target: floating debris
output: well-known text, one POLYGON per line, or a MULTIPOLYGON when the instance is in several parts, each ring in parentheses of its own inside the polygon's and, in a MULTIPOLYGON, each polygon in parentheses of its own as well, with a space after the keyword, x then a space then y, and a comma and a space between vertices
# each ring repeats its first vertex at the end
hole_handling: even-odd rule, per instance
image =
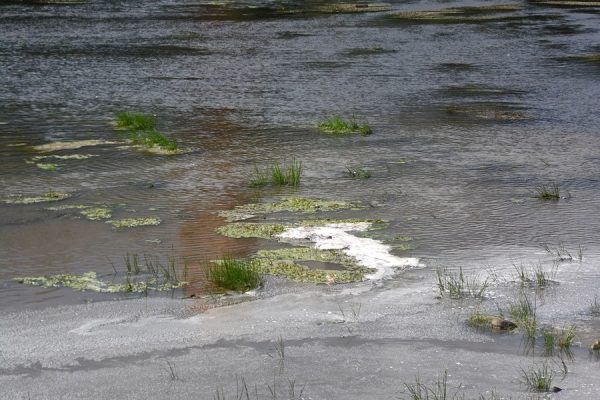
POLYGON ((84 209, 89 208, 92 206, 84 205, 80 205, 76 204, 74 205, 63 205, 57 206, 47 207, 46 210, 53 211, 59 211, 73 209, 84 209))
POLYGON ((110 220, 105 222, 111 224, 115 228, 128 228, 144 226, 155 226, 159 225, 162 221, 159 217, 144 217, 142 218, 128 218, 117 220, 110 220))
POLYGON ((311 283, 341 283, 358 282, 364 280, 364 274, 359 271, 348 271, 326 270, 314 269, 291 262, 266 258, 253 259, 253 263, 258 273, 279 276, 284 276, 293 281, 311 283))
POLYGON ((69 198, 71 194, 57 192, 53 191, 49 191, 39 196, 28 197, 20 195, 11 196, 2 200, 5 204, 30 204, 44 202, 50 202, 63 200, 69 198))

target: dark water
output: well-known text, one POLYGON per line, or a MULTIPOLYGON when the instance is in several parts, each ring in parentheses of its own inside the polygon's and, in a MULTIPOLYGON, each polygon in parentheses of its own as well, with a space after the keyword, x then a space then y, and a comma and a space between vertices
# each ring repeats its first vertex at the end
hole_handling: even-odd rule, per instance
MULTIPOLYGON (((584 9, 550 8, 528 5, 505 21, 459 24, 425 24, 394 21, 388 13, 331 15, 306 12, 282 15, 272 11, 283 3, 229 3, 220 7, 203 2, 166 1, 104 1, 68 6, 0 5, 0 193, 36 195, 51 190, 71 193, 73 197, 63 202, 0 206, 0 304, 8 306, 26 303, 80 301, 85 295, 68 291, 25 288, 9 281, 16 276, 93 271, 108 275, 126 253, 174 254, 197 263, 223 254, 246 255, 258 248, 260 241, 226 239, 213 232, 223 222, 214 212, 251 201, 258 195, 245 185, 254 166, 295 157, 303 161, 305 170, 299 190, 266 190, 259 194, 265 200, 291 195, 346 199, 375 205, 361 214, 390 221, 390 226, 378 234, 384 239, 400 235, 413 236, 413 250, 405 254, 424 258, 425 264, 455 264, 496 254, 525 257, 544 243, 584 246, 589 253, 597 253, 600 224, 600 136, 600 65, 567 58, 600 52, 599 14, 584 9), (25 162, 40 154, 30 146, 56 141, 120 139, 109 123, 118 110, 137 110, 156 114, 160 128, 192 151, 178 156, 147 155, 111 144, 60 151, 52 154, 93 154, 88 160, 47 160, 59 164, 58 171, 45 171, 25 162), (161 226, 115 231, 109 225, 80 218, 77 210, 47 211, 46 206, 96 203, 111 206, 115 217, 160 216, 161 226), (368 122, 374 128, 373 136, 334 138, 319 133, 315 123, 336 113, 368 122), (547 203, 531 198, 536 187, 553 183, 560 187, 563 200, 547 203), (346 165, 359 165, 373 172, 372 178, 362 182, 345 176, 346 165)), ((393 10, 423 10, 482 3, 424 1, 392 4, 393 10)), ((298 4, 288 3, 293 10, 302 11, 298 4)))

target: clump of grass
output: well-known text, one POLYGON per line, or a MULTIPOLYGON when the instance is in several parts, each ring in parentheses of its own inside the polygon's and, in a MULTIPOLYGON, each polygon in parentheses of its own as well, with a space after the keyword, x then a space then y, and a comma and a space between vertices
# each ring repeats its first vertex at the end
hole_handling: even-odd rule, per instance
POLYGON ((356 167, 348 166, 346 168, 347 170, 349 175, 354 179, 367 179, 371 177, 371 173, 368 171, 360 167, 356 167))
POLYGON ((408 399, 415 400, 457 400, 464 397, 459 396, 460 384, 454 393, 450 393, 447 380, 448 376, 447 370, 445 370, 442 376, 437 378, 435 382, 430 386, 422 382, 418 376, 415 379, 415 384, 410 384, 404 383, 405 389, 404 393, 408 395, 408 399))
POLYGON ((269 177, 267 172, 263 171, 261 171, 257 165, 255 165, 253 177, 250 179, 249 184, 250 187, 263 187, 267 185, 270 181, 269 177))
POLYGON ((156 128, 156 122, 154 117, 150 115, 127 111, 122 111, 115 114, 115 126, 120 129, 127 130, 139 131, 152 130, 156 128))
POLYGON ((458 299, 468 297, 483 298, 487 289, 489 286, 489 281, 486 277, 484 281, 480 280, 478 275, 470 276, 465 276, 461 267, 458 273, 452 272, 445 269, 438 268, 436 271, 437 277, 437 285, 441 296, 445 296, 447 294, 449 298, 458 299))
POLYGON ((534 197, 540 200, 549 201, 558 201, 560 198, 560 188, 555 184, 549 185, 551 186, 543 185, 540 186, 535 189, 534 197))
POLYGON ((537 317, 536 313, 537 309, 535 301, 532 303, 526 295, 522 295, 518 301, 509 305, 509 314, 517 323, 519 327, 529 339, 535 339, 537 327, 537 317))
POLYGON ((558 345, 560 349, 564 350, 568 350, 571 346, 575 337, 576 332, 576 328, 573 324, 567 328, 562 330, 559 337, 558 338, 558 345))
POLYGON ((117 112, 115 115, 115 128, 122 130, 127 131, 131 142, 135 145, 139 145, 147 147, 159 147, 168 151, 175 151, 178 147, 177 142, 175 138, 170 139, 165 136, 156 129, 156 121, 153 116, 134 112, 117 112))
POLYGON ((477 310, 471 314, 467 320, 467 324, 473 327, 478 328, 486 328, 490 326, 490 317, 485 315, 481 314, 479 310, 477 310))
POLYGON ((542 336, 544 343, 544 347, 547 355, 552 355, 556 346, 556 339, 553 331, 551 330, 545 330, 542 332, 542 336))
MULTIPOLYGON (((566 261, 570 262, 574 260, 573 254, 565 247, 564 243, 560 243, 554 247, 549 246, 551 245, 545 244, 543 246, 544 250, 550 255, 557 261, 561 262, 566 261)), ((581 261, 583 257, 583 250, 581 246, 579 246, 578 251, 577 258, 581 261)))
POLYGON ((345 120, 340 116, 334 116, 319 123, 318 126, 321 131, 327 133, 337 135, 347 135, 355 133, 358 133, 362 135, 368 135, 372 134, 372 130, 370 126, 366 123, 360 124, 356 121, 354 116, 349 120, 345 120))
POLYGON ((555 268, 550 271, 546 271, 541 264, 537 264, 530 268, 528 268, 521 264, 520 266, 514 265, 516 272, 516 278, 519 283, 523 286, 533 286, 542 289, 552 282, 556 275, 556 270, 555 268))
POLYGON ((537 392, 548 392, 552 391, 552 381, 554 377, 554 371, 545 363, 540 366, 534 366, 526 370, 521 368, 521 375, 524 383, 530 391, 537 392))
POLYGON ((293 159, 289 164, 285 164, 282 166, 278 163, 273 164, 271 167, 271 183, 275 186, 299 186, 302 172, 302 162, 295 159, 293 159))
POLYGON ((233 290, 241 292, 245 292, 258 287, 261 282, 260 276, 253 264, 247 261, 226 257, 210 266, 207 272, 207 278, 217 286, 224 289, 233 290))

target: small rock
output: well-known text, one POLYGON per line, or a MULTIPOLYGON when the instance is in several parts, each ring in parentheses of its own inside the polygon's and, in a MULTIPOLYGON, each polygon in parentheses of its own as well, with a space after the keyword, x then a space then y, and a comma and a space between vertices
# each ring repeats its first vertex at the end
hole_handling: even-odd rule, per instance
POLYGON ((490 319, 490 326, 494 329, 504 331, 509 331, 514 329, 518 326, 516 324, 508 320, 502 319, 497 317, 490 319))
POLYGON ((555 392, 554 393, 562 391, 562 389, 558 387, 555 386, 551 388, 551 392, 555 392))
POLYGON ((593 344, 592 343, 591 350, 596 351, 600 351, 600 340, 596 340, 593 344))

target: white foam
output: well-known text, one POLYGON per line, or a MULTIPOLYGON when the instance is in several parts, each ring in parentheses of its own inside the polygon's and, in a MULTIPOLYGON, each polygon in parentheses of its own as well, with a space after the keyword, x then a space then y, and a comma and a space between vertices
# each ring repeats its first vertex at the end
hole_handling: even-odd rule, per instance
POLYGON ((362 266, 375 269, 373 273, 366 275, 366 279, 375 280, 383 279, 393 274, 394 269, 403 268, 411 266, 419 266, 419 260, 415 258, 398 257, 390 253, 391 247, 371 238, 358 237, 348 232, 365 231, 370 228, 371 223, 365 222, 358 223, 340 223, 321 226, 306 226, 290 228, 277 236, 282 239, 301 240, 306 240, 312 243, 315 248, 323 250, 339 250, 356 259, 362 266))

